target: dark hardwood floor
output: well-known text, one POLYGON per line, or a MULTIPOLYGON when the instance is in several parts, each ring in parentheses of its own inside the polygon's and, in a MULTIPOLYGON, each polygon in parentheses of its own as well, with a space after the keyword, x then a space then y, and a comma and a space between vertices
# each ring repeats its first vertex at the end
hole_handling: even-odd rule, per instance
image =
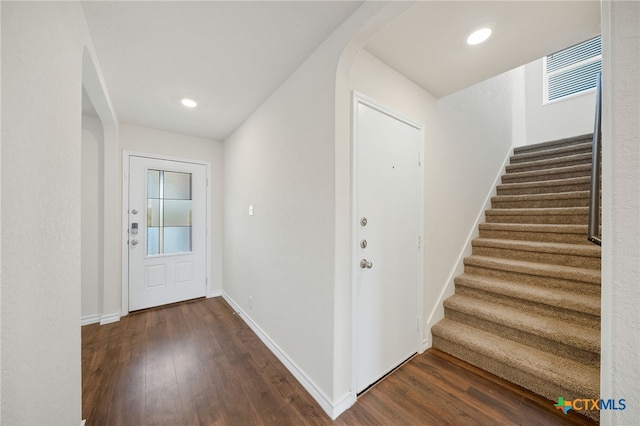
POLYGON ((439 425, 494 425, 511 424, 534 425, 595 425, 592 421, 573 412, 565 415, 553 407, 553 403, 436 350, 430 350, 414 358, 360 397, 355 405, 332 422, 318 405, 221 297, 194 301, 132 314, 113 324, 84 326, 82 330, 83 412, 88 426, 109 425, 439 425))

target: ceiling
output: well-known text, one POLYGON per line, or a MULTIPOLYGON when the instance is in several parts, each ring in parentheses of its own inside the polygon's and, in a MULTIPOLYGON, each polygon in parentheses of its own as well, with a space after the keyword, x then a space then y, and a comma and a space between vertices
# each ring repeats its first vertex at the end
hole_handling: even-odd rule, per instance
POLYGON ((147 1, 137 2, 87 1, 82 4, 111 99, 120 121, 223 141, 362 3, 349 1, 295 1, 147 1), (192 98, 200 105, 195 109, 188 109, 179 104, 182 97, 192 98))
MULTIPOLYGON (((100 63, 116 113, 120 121, 223 141, 362 3, 353 1, 206 1, 82 2, 100 63), (178 102, 184 97, 193 98, 200 106, 188 110, 178 102)), ((438 98, 598 34, 600 22, 600 3, 596 1, 477 1, 419 1, 373 37, 365 48, 438 98), (464 41, 470 31, 484 25, 492 26, 494 34, 486 43, 473 47, 467 46, 464 41)))
POLYGON ((550 1, 428 1, 418 2, 374 36, 366 46, 368 51, 438 98, 442 97, 600 34, 600 1, 550 1), (466 38, 472 31, 488 26, 494 33, 484 44, 472 46, 466 44, 466 38))

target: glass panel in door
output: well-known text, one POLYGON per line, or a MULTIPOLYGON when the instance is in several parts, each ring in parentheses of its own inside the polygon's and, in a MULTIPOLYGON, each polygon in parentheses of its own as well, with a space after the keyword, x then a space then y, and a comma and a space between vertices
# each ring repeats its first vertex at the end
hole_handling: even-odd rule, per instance
POLYGON ((147 256, 191 252, 192 248, 192 177, 191 173, 174 172, 163 170, 148 169, 147 174, 147 256))

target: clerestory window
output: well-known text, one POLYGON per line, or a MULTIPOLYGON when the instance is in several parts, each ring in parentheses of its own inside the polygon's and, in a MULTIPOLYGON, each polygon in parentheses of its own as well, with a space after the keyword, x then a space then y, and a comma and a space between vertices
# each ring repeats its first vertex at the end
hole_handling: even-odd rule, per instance
POLYGON ((543 91, 543 100, 547 103, 584 93, 595 89, 597 76, 601 69, 602 52, 601 47, 601 36, 591 39, 547 56, 543 59, 543 91))

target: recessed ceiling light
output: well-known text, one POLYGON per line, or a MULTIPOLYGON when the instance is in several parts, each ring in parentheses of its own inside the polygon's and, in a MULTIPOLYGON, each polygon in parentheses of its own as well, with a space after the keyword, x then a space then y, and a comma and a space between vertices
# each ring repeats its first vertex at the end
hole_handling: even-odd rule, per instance
POLYGON ((198 105, 197 104, 194 100, 187 98, 183 98, 181 101, 182 105, 189 108, 194 108, 198 105))
POLYGON ((489 28, 483 28, 476 31, 469 35, 467 39, 467 43, 470 45, 476 45, 481 43, 485 41, 491 36, 492 32, 493 31, 489 28))

